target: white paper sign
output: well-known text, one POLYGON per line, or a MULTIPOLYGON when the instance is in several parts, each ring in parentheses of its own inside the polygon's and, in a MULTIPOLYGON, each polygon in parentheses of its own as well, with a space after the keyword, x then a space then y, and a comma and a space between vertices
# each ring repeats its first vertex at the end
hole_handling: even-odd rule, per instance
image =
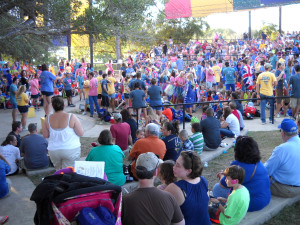
POLYGON ((105 162, 101 161, 75 161, 75 172, 79 174, 87 176, 92 177, 104 178, 104 174, 105 162))

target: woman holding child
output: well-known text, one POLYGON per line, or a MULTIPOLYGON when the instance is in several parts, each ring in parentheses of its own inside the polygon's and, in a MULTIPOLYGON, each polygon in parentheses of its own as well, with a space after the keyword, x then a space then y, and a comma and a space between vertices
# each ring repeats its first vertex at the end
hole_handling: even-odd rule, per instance
MULTIPOLYGON (((234 149, 235 155, 235 161, 232 162, 231 165, 237 165, 241 167, 245 170, 245 178, 242 184, 249 190, 250 196, 250 203, 248 212, 257 211, 262 209, 269 204, 271 198, 270 185, 270 180, 268 176, 267 171, 262 163, 259 149, 256 141, 252 137, 244 136, 239 136, 236 141, 236 144, 234 149)), ((217 174, 220 182, 215 185, 213 189, 213 193, 215 197, 222 197, 226 198, 230 191, 230 187, 227 186, 223 172, 221 172, 217 174)))
POLYGON ((180 179, 178 182, 172 183, 167 186, 165 190, 171 193, 175 198, 180 207, 184 217, 186 225, 206 225, 211 224, 209 217, 208 210, 208 204, 209 198, 207 193, 208 191, 208 184, 205 178, 201 176, 203 169, 203 165, 200 158, 199 154, 193 151, 182 151, 173 168, 174 174, 175 177, 180 179))

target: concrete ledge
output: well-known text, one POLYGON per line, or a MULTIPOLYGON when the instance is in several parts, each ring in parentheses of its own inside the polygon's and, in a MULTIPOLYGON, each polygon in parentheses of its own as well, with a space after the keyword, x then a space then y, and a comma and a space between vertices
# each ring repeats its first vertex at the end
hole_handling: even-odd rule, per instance
MULTIPOLYGON (((233 138, 224 138, 226 139, 222 140, 222 143, 226 143, 227 145, 228 146, 218 148, 214 151, 203 151, 201 155, 201 158, 202 162, 208 162, 212 160, 220 155, 225 151, 227 151, 234 145, 235 139, 233 138)), ((246 135, 248 131, 247 129, 243 129, 240 133, 240 135, 246 135)))
POLYGON ((54 167, 48 167, 48 168, 36 170, 26 170, 26 175, 29 176, 33 176, 41 174, 45 174, 54 173, 56 171, 54 167))
POLYGON ((274 196, 271 197, 271 200, 268 206, 267 206, 263 209, 259 211, 253 212, 248 212, 245 217, 240 223, 240 224, 245 225, 259 225, 263 224, 279 213, 285 206, 289 206, 298 201, 300 201, 300 195, 293 198, 282 198, 274 196))

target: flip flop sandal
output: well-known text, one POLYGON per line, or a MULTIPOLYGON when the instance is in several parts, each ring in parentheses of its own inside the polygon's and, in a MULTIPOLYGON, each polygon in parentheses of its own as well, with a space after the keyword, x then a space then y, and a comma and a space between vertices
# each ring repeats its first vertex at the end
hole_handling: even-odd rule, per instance
POLYGON ((8 221, 9 217, 7 216, 1 216, 0 219, 1 217, 0 222, 1 225, 2 225, 6 223, 8 221))

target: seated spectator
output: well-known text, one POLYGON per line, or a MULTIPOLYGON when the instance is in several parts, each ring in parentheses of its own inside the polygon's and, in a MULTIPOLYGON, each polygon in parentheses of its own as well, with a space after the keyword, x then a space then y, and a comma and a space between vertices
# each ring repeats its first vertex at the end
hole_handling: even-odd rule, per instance
POLYGON ((122 121, 129 124, 130 125, 131 133, 132 140, 135 140, 136 138, 136 132, 138 128, 137 127, 137 123, 131 116, 128 110, 129 109, 124 109, 120 112, 122 116, 122 121))
MULTIPOLYGON (((179 225, 183 225, 185 224, 183 216, 179 207, 174 197, 170 193, 160 190, 154 186, 154 180, 157 175, 157 168, 159 164, 159 160, 154 153, 148 152, 139 155, 137 159, 135 169, 139 184, 138 185, 138 189, 128 194, 123 197, 122 208, 122 224, 125 225, 159 224, 164 225, 169 225, 174 224, 179 225)), ((150 123, 148 126, 152 124, 150 123)))
POLYGON ((122 185, 125 183, 126 179, 125 175, 123 173, 123 162, 124 154, 118 145, 114 145, 112 141, 112 135, 110 131, 106 129, 106 130, 101 131, 101 132, 98 138, 99 146, 92 148, 92 149, 86 158, 86 161, 101 161, 105 162, 105 167, 104 171, 107 176, 109 182, 110 182, 117 185, 122 185))
POLYGON ((182 151, 182 147, 180 138, 178 137, 179 131, 179 122, 177 121, 172 122, 167 122, 163 124, 162 131, 162 135, 165 137, 162 139, 166 146, 167 151, 164 157, 164 160, 171 160, 176 161, 179 156, 180 152, 182 151))
POLYGON ((240 132, 240 127, 239 122, 235 115, 231 113, 233 112, 232 111, 230 107, 225 107, 223 110, 223 117, 220 118, 221 123, 221 127, 220 131, 221 135, 229 137, 235 137, 239 136, 240 132))
POLYGON ((181 132, 180 130, 179 137, 182 143, 182 150, 194 150, 194 146, 192 142, 189 140, 188 133, 186 130, 182 130, 181 132))
POLYGON ((171 104, 170 102, 165 102, 164 105, 164 109, 162 113, 169 121, 170 123, 173 119, 173 113, 170 107, 169 106, 165 106, 171 104))
POLYGON ((209 198, 207 193, 208 191, 208 184, 205 178, 201 176, 203 169, 203 165, 200 158, 199 154, 194 151, 182 151, 179 156, 173 169, 175 177, 179 178, 180 180, 174 183, 169 184, 164 191, 170 192, 175 198, 184 216, 185 221, 187 225, 196 225, 201 224, 206 225, 211 224, 210 219, 209 221, 208 206, 209 198))
POLYGON ((194 131, 198 132, 202 132, 204 139, 204 145, 203 150, 207 151, 211 151, 215 150, 220 146, 221 142, 220 127, 220 123, 214 116, 214 112, 212 108, 209 108, 206 110, 207 118, 203 120, 202 119, 200 123, 200 127, 199 131, 197 130, 194 131))
POLYGON ((176 163, 172 160, 167 160, 160 164, 159 163, 158 173, 158 177, 160 180, 162 184, 157 186, 158 189, 164 190, 169 184, 173 183, 178 180, 177 179, 174 175, 173 168, 175 164, 176 163))
POLYGON ((229 195, 227 199, 221 197, 217 198, 211 198, 210 201, 216 204, 216 208, 212 207, 209 207, 209 211, 210 217, 213 221, 219 221, 220 224, 237 224, 243 219, 247 212, 249 205, 250 198, 249 193, 246 187, 242 185, 245 176, 245 172, 243 168, 239 166, 234 165, 229 167, 225 169, 224 174, 226 178, 226 184, 233 189, 233 192, 229 195), (221 203, 225 204, 224 207, 221 203))
POLYGON ((12 135, 16 137, 17 141, 17 143, 16 147, 20 147, 21 141, 20 133, 21 133, 23 129, 22 125, 20 121, 16 121, 12 123, 12 131, 7 135, 12 135))
POLYGON ((115 123, 111 125, 110 130, 111 133, 113 138, 113 142, 120 147, 123 151, 127 149, 128 147, 128 145, 132 145, 132 141, 130 125, 128 123, 122 122, 122 115, 119 113, 115 113, 114 115, 114 119, 115 123))
MULTIPOLYGON (((0 154, 0 199, 5 197, 9 195, 10 191, 11 183, 9 179, 5 177, 7 176, 6 175, 11 169, 8 163, 4 157, 0 154)), ((0 217, 0 222, 1 220, 1 215, 0 217)))
POLYGON ((139 140, 134 144, 132 149, 130 152, 128 159, 130 160, 134 160, 134 161, 131 165, 130 169, 133 176, 136 177, 135 172, 136 159, 137 159, 140 154, 148 152, 152 152, 157 155, 158 155, 160 159, 163 159, 166 153, 166 146, 164 142, 158 138, 159 134, 160 128, 157 124, 149 123, 145 128, 145 138, 143 138, 139 140))
POLYGON ((300 153, 299 149, 300 143, 300 139, 298 136, 298 131, 296 123, 290 119, 284 119, 278 127, 281 133, 282 139, 284 143, 276 147, 273 151, 271 156, 265 164, 264 164, 270 177, 271 181, 271 193, 276 196, 288 198, 298 196, 300 193, 300 169, 299 165, 300 159, 300 153))
POLYGON ((13 175, 18 174, 19 170, 17 163, 20 158, 20 153, 19 148, 16 147, 17 143, 17 140, 15 136, 13 135, 8 135, 0 147, 0 154, 6 159, 8 163, 11 168, 10 172, 7 173, 7 175, 13 175))
POLYGON ((32 170, 45 168, 49 166, 49 160, 47 154, 47 150, 48 144, 47 140, 43 137, 37 134, 37 125, 33 123, 31 123, 28 127, 29 135, 23 138, 21 144, 20 148, 21 156, 24 157, 20 162, 19 166, 23 169, 27 169, 32 170))
MULTIPOLYGON (((269 204, 271 197, 270 186, 270 182, 269 177, 267 171, 260 160, 261 160, 260 152, 256 141, 251 137, 243 136, 239 136, 236 141, 236 146, 235 144, 234 151, 235 161, 232 162, 231 165, 237 165, 241 167, 245 170, 245 176, 244 180, 242 184, 247 188, 250 194, 250 203, 248 212, 257 211, 262 209, 269 204)), ((231 188, 227 186, 223 172, 219 172, 217 176, 219 179, 219 183, 216 184, 213 189, 213 195, 216 197, 221 197, 226 198, 231 188)))
POLYGON ((193 151, 194 149, 200 156, 203 150, 204 141, 202 133, 200 133, 200 123, 193 123, 191 126, 191 130, 193 134, 193 135, 190 136, 189 139, 192 143, 194 147, 193 151))
POLYGON ((138 140, 144 138, 145 138, 145 134, 143 130, 139 129, 137 130, 136 131, 136 138, 133 143, 133 144, 138 140))

